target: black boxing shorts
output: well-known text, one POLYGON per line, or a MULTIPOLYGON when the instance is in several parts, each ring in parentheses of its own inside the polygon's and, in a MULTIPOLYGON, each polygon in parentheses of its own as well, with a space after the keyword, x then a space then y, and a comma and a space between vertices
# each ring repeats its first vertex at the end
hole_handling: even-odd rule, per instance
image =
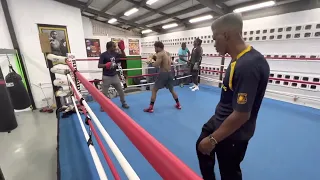
POLYGON ((160 89, 164 88, 165 86, 168 89, 172 89, 173 87, 173 80, 174 82, 172 72, 160 72, 155 82, 155 88, 160 89))

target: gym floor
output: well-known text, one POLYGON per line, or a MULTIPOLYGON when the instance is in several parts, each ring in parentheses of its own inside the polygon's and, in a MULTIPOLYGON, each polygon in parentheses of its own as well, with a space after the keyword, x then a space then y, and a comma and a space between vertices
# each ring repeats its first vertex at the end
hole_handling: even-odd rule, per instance
POLYGON ((18 127, 10 133, 0 133, 0 165, 6 180, 20 180, 24 179, 29 180, 56 180, 57 178, 56 171, 57 173, 57 153, 56 149, 57 145, 57 119, 55 113, 50 114, 46 114, 36 111, 32 112, 22 112, 16 113, 17 123, 18 121, 18 127))
MULTIPOLYGON (((244 180, 285 180, 318 179, 318 173, 320 166, 320 144, 318 140, 320 136, 320 110, 273 100, 265 98, 258 119, 256 133, 249 144, 245 160, 242 164, 244 180)), ((203 125, 213 114, 220 97, 220 89, 207 86, 201 86, 199 91, 192 93, 188 87, 175 87, 182 105, 182 110, 177 110, 173 107, 175 103, 170 94, 165 89, 159 91, 153 114, 144 113, 141 109, 148 107, 151 91, 127 95, 127 101, 131 107, 124 111, 192 169, 200 175, 195 149, 195 143, 203 125)), ((59 156, 62 180, 71 179, 84 180, 99 179, 79 123, 75 114, 67 118, 60 119, 59 156)), ((104 112, 100 112, 97 102, 90 102, 89 104, 119 148, 137 173, 141 179, 150 179, 155 180, 161 178, 111 119, 104 112)), ((127 179, 119 164, 111 152, 104 140, 103 141, 122 179, 127 179)), ((98 146, 95 146, 109 179, 113 179, 109 169, 98 146)), ((116 104, 120 105, 119 98, 112 99, 116 104)), ((42 135, 38 137, 51 139, 51 138, 42 135)), ((40 144, 33 144, 33 146, 43 146, 40 144)), ((218 172, 218 166, 214 171, 218 172)), ((44 155, 40 154, 40 158, 44 155)), ((219 173, 215 174, 219 177, 219 173)))

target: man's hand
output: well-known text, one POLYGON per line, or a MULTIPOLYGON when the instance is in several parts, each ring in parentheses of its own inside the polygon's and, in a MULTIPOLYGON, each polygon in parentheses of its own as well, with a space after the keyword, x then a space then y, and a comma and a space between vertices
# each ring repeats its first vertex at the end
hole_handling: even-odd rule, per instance
POLYGON ((203 138, 199 144, 198 146, 198 150, 203 154, 207 155, 211 155, 210 154, 215 147, 216 146, 212 144, 209 139, 209 135, 208 137, 203 138))

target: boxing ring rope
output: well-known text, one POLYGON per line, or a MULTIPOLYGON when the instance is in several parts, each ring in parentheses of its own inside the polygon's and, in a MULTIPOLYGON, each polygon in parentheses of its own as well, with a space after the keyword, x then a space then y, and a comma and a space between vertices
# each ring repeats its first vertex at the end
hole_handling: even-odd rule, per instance
MULTIPOLYGON (((89 146, 89 149, 95 165, 100 179, 105 180, 107 180, 108 179, 97 153, 94 146, 89 146)), ((88 143, 89 137, 88 133, 83 123, 81 116, 77 107, 77 105, 73 96, 72 97, 72 101, 74 105, 76 112, 80 125, 85 137, 85 138, 88 143)))
MULTIPOLYGON (((75 70, 75 69, 68 60, 66 63, 77 78, 83 85, 91 94, 96 101, 100 104, 103 109, 118 126, 126 135, 141 153, 144 156, 163 179, 173 179, 196 180, 202 179, 180 160, 139 125, 130 117, 121 110, 97 89, 79 72, 75 70)), ((86 102, 87 101, 82 100, 83 104, 88 110, 89 114, 97 125, 99 130, 105 131, 101 124, 92 111, 86 102)), ((76 87, 72 80, 72 86, 76 87)))
MULTIPOLYGON (((140 179, 129 163, 125 158, 119 149, 98 119, 90 107, 84 99, 83 99, 81 94, 76 90, 76 86, 72 78, 68 73, 67 75, 68 79, 71 84, 73 88, 74 92, 79 99, 80 101, 86 109, 93 121, 96 125, 107 143, 113 153, 127 176, 130 180, 136 180, 140 179)), ((69 65, 70 69, 74 71, 74 69, 69 62, 67 64, 69 65)), ((80 82, 82 82, 78 76, 80 75, 75 75, 79 78, 80 82)))
MULTIPOLYGON (((266 92, 277 94, 293 97, 298 97, 304 99, 316 101, 319 101, 320 103, 320 97, 315 96, 311 96, 300 94, 291 93, 278 91, 272 90, 267 89, 266 92)), ((215 79, 201 75, 198 76, 202 78, 205 80, 213 82, 222 83, 223 83, 223 81, 215 79)), ((313 82, 303 81, 292 80, 292 82, 303 83, 308 84, 313 84, 320 85, 320 83, 313 82)), ((280 81, 284 81, 288 79, 274 78, 280 81)), ((291 82, 291 80, 287 80, 290 82, 291 82)), ((272 79, 270 78, 269 78, 270 80, 272 79)))
MULTIPOLYGON (((102 141, 99 136, 91 121, 91 119, 88 115, 86 110, 84 106, 80 104, 80 106, 86 118, 86 122, 89 126, 95 137, 98 144, 109 167, 113 175, 115 180, 120 180, 120 177, 115 167, 103 144, 102 141)), ((81 93, 77 92, 77 91, 74 86, 71 86, 71 88, 76 97, 79 103, 80 101, 81 103, 81 96, 78 95, 81 93)), ((78 109, 76 104, 75 103, 75 108, 78 109)), ((69 82, 72 83, 73 83, 73 81, 69 82)), ((73 95, 72 98, 74 98, 73 95)), ((69 76, 71 77, 70 74, 69 76)))

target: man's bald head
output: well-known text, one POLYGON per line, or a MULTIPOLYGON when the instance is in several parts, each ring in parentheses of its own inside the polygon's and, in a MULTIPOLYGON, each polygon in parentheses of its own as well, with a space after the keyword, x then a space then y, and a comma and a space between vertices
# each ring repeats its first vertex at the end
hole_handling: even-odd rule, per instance
POLYGON ((223 55, 234 51, 234 50, 238 44, 244 44, 242 37, 243 20, 240 14, 232 13, 231 13, 223 16, 222 16, 214 21, 211 27, 213 33, 212 37, 215 42, 216 51, 223 55))
POLYGON ((230 13, 220 17, 214 21, 211 27, 212 31, 229 31, 237 32, 242 32, 243 25, 243 21, 241 15, 236 13, 230 13))

